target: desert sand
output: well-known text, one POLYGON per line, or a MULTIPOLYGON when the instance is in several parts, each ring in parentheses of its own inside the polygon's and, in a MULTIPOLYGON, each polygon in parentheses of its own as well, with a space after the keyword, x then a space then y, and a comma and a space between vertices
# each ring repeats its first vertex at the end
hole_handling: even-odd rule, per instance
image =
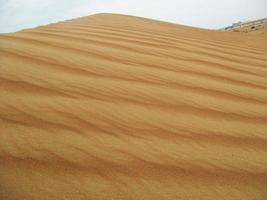
POLYGON ((262 35, 215 31, 195 28, 130 16, 110 14, 97 14, 12 33, 0 34, 0 199, 11 200, 71 200, 76 199, 89 200, 212 200, 216 199, 239 200, 267 200, 267 37, 262 35))

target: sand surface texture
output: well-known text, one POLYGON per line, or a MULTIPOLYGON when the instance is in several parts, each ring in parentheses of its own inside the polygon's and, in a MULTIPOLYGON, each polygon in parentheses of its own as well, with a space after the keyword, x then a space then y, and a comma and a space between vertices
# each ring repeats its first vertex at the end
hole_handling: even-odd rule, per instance
POLYGON ((238 200, 267 200, 267 38, 258 35, 205 30, 123 15, 99 14, 12 33, 13 34, 0 34, 0 200, 73 200, 77 199, 90 200, 211 200, 217 199, 238 200))

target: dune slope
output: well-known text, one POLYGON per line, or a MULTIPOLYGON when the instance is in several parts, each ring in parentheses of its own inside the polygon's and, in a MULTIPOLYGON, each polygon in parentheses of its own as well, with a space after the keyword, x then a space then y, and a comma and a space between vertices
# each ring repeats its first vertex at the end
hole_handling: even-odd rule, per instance
POLYGON ((173 200, 178 199, 211 199, 240 199, 263 200, 267 198, 267 38, 253 35, 205 30, 134 17, 110 14, 99 14, 25 30, 16 33, 0 35, 0 199, 40 199, 90 199, 99 200, 114 199, 118 200, 153 199, 173 200))

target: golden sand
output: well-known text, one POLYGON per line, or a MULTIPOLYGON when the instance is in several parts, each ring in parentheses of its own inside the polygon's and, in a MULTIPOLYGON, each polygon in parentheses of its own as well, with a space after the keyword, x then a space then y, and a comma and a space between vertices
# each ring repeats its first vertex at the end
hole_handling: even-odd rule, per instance
POLYGON ((13 34, 0 34, 0 199, 11 200, 138 200, 216 200, 220 199, 235 200, 267 200, 267 38, 259 35, 205 30, 123 15, 99 14, 12 33, 13 34))

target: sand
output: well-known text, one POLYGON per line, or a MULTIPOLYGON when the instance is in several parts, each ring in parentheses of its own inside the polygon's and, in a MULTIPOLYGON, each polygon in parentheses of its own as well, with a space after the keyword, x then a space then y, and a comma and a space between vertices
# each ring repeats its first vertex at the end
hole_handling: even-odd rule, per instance
POLYGON ((193 199, 202 200, 226 199, 231 200, 267 200, 267 38, 259 35, 199 29, 136 17, 110 14, 99 14, 12 33, 0 35, 0 199, 11 200, 71 200, 75 199, 110 200, 189 200, 193 199))

